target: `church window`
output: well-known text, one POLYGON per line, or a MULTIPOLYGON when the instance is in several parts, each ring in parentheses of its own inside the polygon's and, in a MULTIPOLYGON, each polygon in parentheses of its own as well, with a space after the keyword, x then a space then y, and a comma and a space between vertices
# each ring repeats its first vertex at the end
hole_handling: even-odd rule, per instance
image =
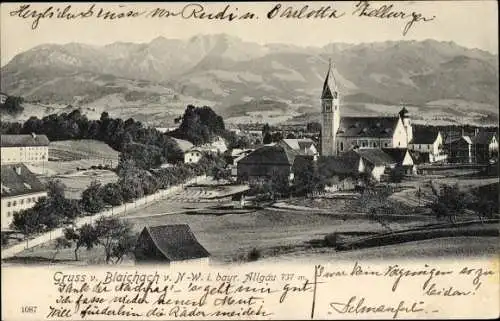
POLYGON ((340 150, 343 151, 343 142, 340 142, 340 150))

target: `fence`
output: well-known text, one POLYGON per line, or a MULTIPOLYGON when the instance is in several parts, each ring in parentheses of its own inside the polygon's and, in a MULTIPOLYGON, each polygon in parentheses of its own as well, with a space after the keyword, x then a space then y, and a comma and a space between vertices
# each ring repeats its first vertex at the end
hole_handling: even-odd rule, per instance
MULTIPOLYGON (((128 203, 108 209, 90 216, 81 217, 76 219, 75 226, 79 227, 85 224, 91 224, 101 217, 108 217, 124 213, 128 211, 152 202, 160 200, 171 194, 183 189, 187 185, 196 183, 201 179, 205 179, 207 175, 202 175, 189 180, 182 184, 170 187, 159 191, 136 200, 132 203, 128 203)), ((41 234, 30 240, 25 241, 2 250, 1 255, 2 259, 14 256, 23 251, 32 247, 40 245, 51 240, 63 236, 64 227, 60 227, 41 234)))

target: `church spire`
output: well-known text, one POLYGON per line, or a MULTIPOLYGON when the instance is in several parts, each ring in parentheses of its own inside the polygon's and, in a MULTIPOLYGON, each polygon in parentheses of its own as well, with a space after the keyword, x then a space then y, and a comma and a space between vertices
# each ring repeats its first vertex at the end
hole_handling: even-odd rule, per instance
POLYGON ((329 61, 328 71, 325 78, 321 99, 333 99, 336 94, 337 90, 336 83, 333 73, 332 68, 332 63, 330 58, 329 61), (334 94, 332 94, 332 93, 332 88, 334 92, 334 94), (329 85, 331 84, 332 86, 329 85))

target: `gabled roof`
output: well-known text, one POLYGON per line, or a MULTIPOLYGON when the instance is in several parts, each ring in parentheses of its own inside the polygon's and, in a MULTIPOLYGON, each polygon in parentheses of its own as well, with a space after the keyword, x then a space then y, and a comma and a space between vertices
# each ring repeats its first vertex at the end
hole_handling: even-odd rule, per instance
POLYGON ((298 153, 289 148, 279 145, 274 145, 272 146, 264 146, 257 149, 252 152, 240 160, 237 164, 258 165, 260 164, 265 165, 293 165, 294 160, 298 153))
POLYGON ((189 141, 176 138, 172 137, 173 140, 177 142, 177 144, 182 151, 183 152, 185 152, 189 150, 193 147, 193 144, 189 141))
POLYGON ((159 251, 170 261, 179 261, 193 259, 204 258, 210 256, 209 252, 200 244, 192 232, 189 226, 185 224, 179 224, 175 225, 164 225, 151 227, 147 226, 143 229, 142 233, 148 233, 159 251))
MULTIPOLYGON (((399 164, 403 162, 405 157, 408 152, 408 149, 404 148, 382 148, 382 151, 387 154, 392 158, 394 162, 399 164)), ((411 153, 410 156, 411 158, 411 153)))
POLYGON ((395 129, 400 118, 397 116, 390 117, 341 117, 340 124, 337 134, 338 137, 360 137, 383 138, 392 138, 395 129))
POLYGON ((409 142, 412 144, 433 144, 436 140, 438 136, 439 132, 439 130, 433 128, 421 127, 415 127, 413 131, 413 137, 411 141, 409 142))
POLYGON ((46 187, 40 181, 24 164, 18 163, 20 164, 1 165, 1 197, 9 197, 36 193, 46 191, 46 187))
POLYGON ((386 165, 393 164, 397 163, 397 161, 391 157, 388 153, 386 153, 382 150, 380 149, 375 148, 371 149, 360 149, 353 151, 353 152, 357 154, 365 160, 374 165, 386 165))
POLYGON ((476 144, 486 145, 490 144, 493 137, 496 137, 496 133, 492 132, 479 132, 476 136, 472 138, 472 141, 476 144))
POLYGON ((318 166, 319 170, 323 175, 342 174, 354 174, 358 173, 359 165, 359 158, 351 157, 354 156, 347 153, 341 156, 322 156, 318 158, 318 166))
POLYGON ((282 142, 292 149, 302 154, 304 153, 309 154, 310 154, 310 150, 309 150, 314 144, 313 140, 309 138, 304 138, 302 139, 283 139, 282 142))
POLYGON ((473 144, 472 139, 468 136, 454 136, 452 137, 448 137, 445 141, 445 145, 448 144, 455 144, 460 142, 461 141, 465 142, 470 145, 473 144))
POLYGON ((16 147, 37 146, 48 146, 50 142, 46 135, 0 135, 0 147, 16 147))

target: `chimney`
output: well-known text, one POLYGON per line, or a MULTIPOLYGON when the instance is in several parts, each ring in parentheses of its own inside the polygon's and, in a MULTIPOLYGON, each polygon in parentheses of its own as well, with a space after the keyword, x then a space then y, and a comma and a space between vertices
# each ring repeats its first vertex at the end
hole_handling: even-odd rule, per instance
POLYGON ((22 171, 22 170, 20 166, 16 166, 15 169, 15 170, 17 174, 17 175, 21 175, 22 171))
POLYGON ((31 135, 33 139, 36 139, 36 134, 33 132, 32 131, 31 135))

